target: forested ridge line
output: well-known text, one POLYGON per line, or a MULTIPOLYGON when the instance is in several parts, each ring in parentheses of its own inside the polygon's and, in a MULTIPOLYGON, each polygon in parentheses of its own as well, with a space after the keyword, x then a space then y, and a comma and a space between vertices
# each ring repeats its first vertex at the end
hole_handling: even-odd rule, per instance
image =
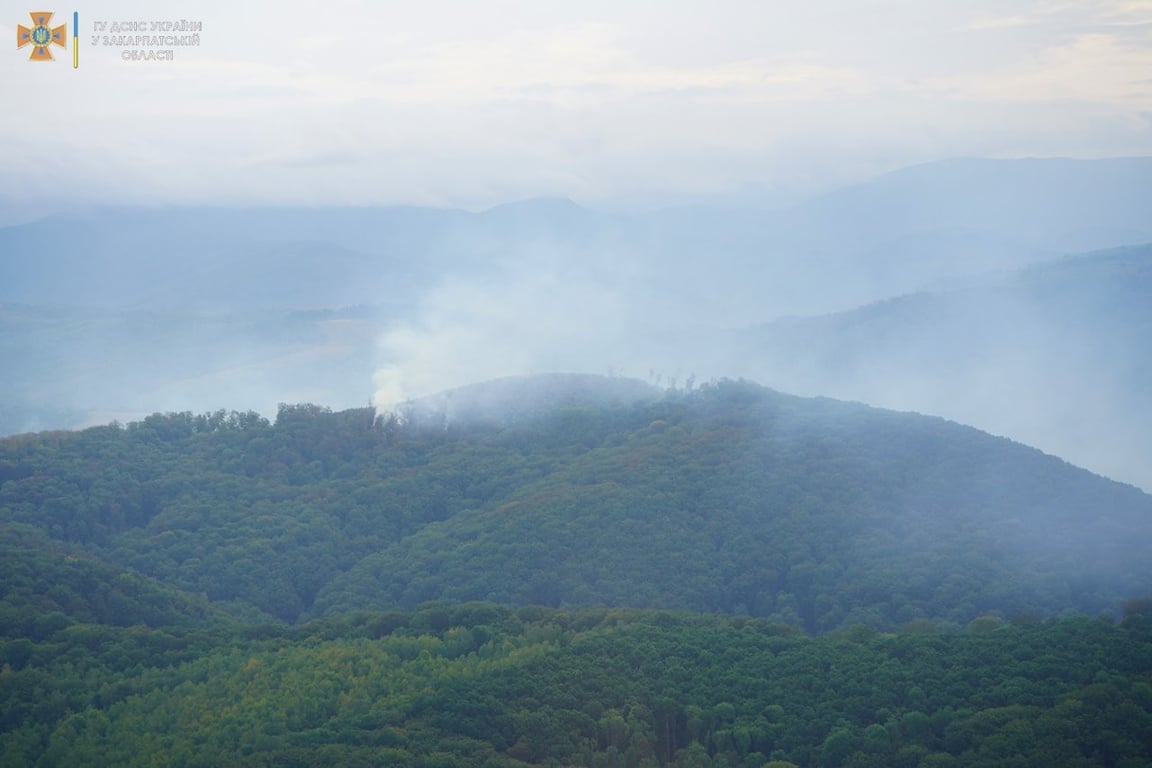
POLYGON ((188 610, 291 622, 362 609, 410 608, 430 600, 485 600, 514 605, 653 607, 762 616, 816 633, 861 623, 890 630, 920 618, 960 628, 979 615, 1117 614, 1124 600, 1152 592, 1152 566, 1142 545, 1152 533, 1152 497, 1020 445, 942 420, 820 399, 795 398, 743 382, 719 382, 695 390, 624 402, 583 402, 482 420, 447 411, 404 422, 377 419, 368 408, 335 413, 314 405, 282 406, 274 424, 253 413, 159 414, 129 425, 0 440, 0 523, 21 542, 7 556, 24 564, 6 573, 6 596, 37 594, 39 608, 87 620, 146 624, 140 592, 178 590, 188 610), (102 581, 59 577, 84 567, 124 573, 113 600, 94 607, 91 592, 102 581), (77 558, 60 567, 61 550, 77 558))

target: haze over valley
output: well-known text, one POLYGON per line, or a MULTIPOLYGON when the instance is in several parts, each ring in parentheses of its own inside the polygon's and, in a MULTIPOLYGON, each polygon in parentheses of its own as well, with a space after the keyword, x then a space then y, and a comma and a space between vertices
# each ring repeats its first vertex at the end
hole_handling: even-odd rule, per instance
POLYGON ((530 200, 481 211, 404 208, 298 209, 117 208, 68 213, 0 230, 6 275, 0 341, 11 364, 1 373, 8 397, 0 413, 6 433, 139 419, 153 412, 250 408, 271 416, 279 402, 314 402, 340 409, 373 403, 384 410, 408 399, 496 377, 558 371, 628 376, 662 384, 744 376, 784 391, 837 397, 944 416, 1025 442, 1117 479, 1150 487, 1145 354, 1149 340, 1147 249, 1070 255, 1152 241, 1152 160, 1133 158, 1106 160, 955 160, 908 169, 777 211, 691 207, 632 214, 602 212, 562 200, 530 200), (46 252, 40 245, 54 230, 73 233, 77 248, 46 252))
POLYGON ((0 768, 571 768, 1148 768, 1152 763, 1152 11, 1148 0, 813 3, 483 0, 195 3, 125 0, 116 6, 0 13, 0 155, 0 768))

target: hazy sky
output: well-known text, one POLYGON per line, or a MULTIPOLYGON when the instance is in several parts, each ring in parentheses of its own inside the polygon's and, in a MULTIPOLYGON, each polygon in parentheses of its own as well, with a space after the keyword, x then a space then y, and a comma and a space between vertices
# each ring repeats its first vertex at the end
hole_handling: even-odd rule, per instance
POLYGON ((70 50, 55 49, 55 62, 33 62, 11 42, 31 6, 4 0, 0 28, 10 50, 0 58, 0 146, 4 159, 0 197, 24 201, 44 198, 142 202, 406 203, 476 207, 537 195, 560 195, 597 205, 662 204, 703 199, 769 202, 918 162, 961 155, 1095 157, 1152 153, 1152 0, 1082 2, 881 0, 865 1, 679 0, 508 0, 298 3, 75 0, 72 6, 55 6, 56 24, 81 19, 80 67, 73 71, 70 50), (92 46, 93 22, 183 19, 202 21, 201 46, 175 49, 173 61, 123 61, 120 47, 92 46))

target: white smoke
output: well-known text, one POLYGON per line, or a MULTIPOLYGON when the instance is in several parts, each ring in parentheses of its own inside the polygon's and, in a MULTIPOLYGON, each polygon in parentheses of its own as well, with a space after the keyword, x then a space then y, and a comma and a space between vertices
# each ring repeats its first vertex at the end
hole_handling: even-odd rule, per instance
POLYGON ((606 262, 566 251, 563 259, 554 252, 543 258, 536 254, 480 276, 455 275, 445 279, 422 299, 415 320, 389 328, 379 340, 380 365, 374 377, 375 393, 373 401, 378 412, 394 411, 400 404, 455 387, 506 376, 559 372, 643 376, 660 362, 652 332, 656 320, 645 297, 632 284, 635 271, 624 264, 605 270, 606 262))

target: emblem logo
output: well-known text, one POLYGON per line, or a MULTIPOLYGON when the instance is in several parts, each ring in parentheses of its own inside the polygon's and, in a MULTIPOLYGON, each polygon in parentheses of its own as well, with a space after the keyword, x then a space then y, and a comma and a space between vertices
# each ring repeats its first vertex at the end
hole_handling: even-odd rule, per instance
POLYGON ((30 55, 30 61, 50 61, 54 58, 51 53, 50 46, 54 44, 66 49, 66 33, 67 25, 63 24, 53 28, 49 26, 53 16, 53 12, 36 11, 29 14, 34 25, 30 28, 23 25, 18 25, 17 32, 17 47, 22 48, 28 45, 34 46, 30 55))

